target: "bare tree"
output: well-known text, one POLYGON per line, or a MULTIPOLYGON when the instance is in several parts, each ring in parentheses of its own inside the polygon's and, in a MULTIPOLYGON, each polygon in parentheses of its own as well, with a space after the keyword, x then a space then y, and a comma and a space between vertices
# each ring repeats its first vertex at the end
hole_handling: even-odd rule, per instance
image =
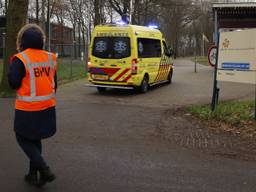
POLYGON ((58 43, 62 44, 60 46, 60 52, 62 56, 64 53, 64 30, 65 20, 68 14, 67 15, 67 10, 66 8, 68 5, 66 1, 64 0, 58 0, 60 1, 56 1, 54 5, 53 12, 54 15, 57 19, 60 29, 60 34, 59 32, 60 38, 61 41, 58 43))
POLYGON ((185 39, 184 35, 186 32, 186 27, 190 26, 196 18, 197 19, 200 15, 198 11, 197 12, 197 8, 194 4, 193 0, 170 0, 168 1, 164 0, 159 1, 159 2, 162 9, 161 14, 161 28, 164 32, 169 43, 173 45, 174 50, 176 54, 179 54, 179 51, 181 47, 183 50, 182 43, 180 42, 185 39))
MULTIPOLYGON (((90 0, 69 0, 70 2, 71 8, 69 12, 69 16, 73 27, 73 34, 74 44, 78 44, 78 47, 74 46, 74 50, 75 56, 76 56, 78 52, 79 57, 82 51, 85 55, 87 55, 90 36, 91 27, 92 23, 98 23, 98 22, 102 23, 104 20, 102 16, 98 16, 102 18, 95 22, 95 12, 95 2, 90 0)), ((100 4, 99 9, 103 9, 103 4, 100 4)), ((98 10, 98 14, 100 14, 104 13, 100 10, 98 10)), ((98 3, 102 3, 102 1, 98 1, 98 3)))
POLYGON ((46 7, 47 3, 46 0, 42 0, 41 5, 41 10, 42 8, 41 15, 41 19, 42 27, 45 31, 46 25, 45 26, 46 23, 46 7))
POLYGON ((28 9, 28 17, 31 18, 35 18, 36 23, 39 24, 39 14, 41 6, 40 8, 39 4, 40 6, 39 1, 40 0, 32 0, 34 1, 30 1, 28 9))
POLYGON ((0 0, 0 15, 6 15, 7 13, 8 0, 0 0))
MULTIPOLYGON (((76 33, 78 20, 78 16, 77 12, 79 4, 78 5, 77 0, 70 0, 70 4, 71 8, 69 12, 69 17, 72 24, 73 30, 73 44, 75 45, 76 41, 76 33)), ((76 58, 77 52, 76 45, 75 47, 74 45, 74 55, 76 58)))
POLYGON ((0 1, 0 9, 3 9, 4 7, 4 2, 1 0, 0 1))
POLYGON ((2 96, 6 96, 13 92, 9 88, 7 76, 8 73, 9 59, 16 51, 16 37, 19 30, 25 23, 26 22, 28 6, 28 0, 9 0, 7 15, 6 34, 5 51, 4 60, 3 73, 1 82, 0 87, 1 94, 2 96))
POLYGON ((110 0, 108 1, 114 10, 121 16, 123 20, 127 20, 128 22, 128 14, 130 11, 130 1, 124 0, 110 0))
POLYGON ((36 21, 38 25, 39 23, 39 0, 36 0, 36 21))
MULTIPOLYGON (((202 34, 206 35, 208 38, 211 37, 212 30, 211 13, 210 15, 211 7, 211 0, 133 0, 132 10, 130 10, 130 1, 126 0, 59 0, 51 0, 51 14, 55 17, 59 24, 64 25, 68 22, 72 24, 74 31, 73 37, 74 43, 82 44, 86 49, 86 44, 90 38, 91 26, 101 24, 107 21, 113 22, 118 14, 121 17, 132 13, 132 24, 143 25, 147 25, 151 23, 159 25, 162 32, 164 32, 168 42, 172 44, 175 51, 177 54, 181 49, 183 53, 189 53, 183 49, 189 49, 193 41, 196 41, 197 46, 200 46, 200 42, 202 34)), ((36 15, 42 15, 42 21, 46 21, 47 4, 48 0, 35 0, 34 4, 36 15), (38 7, 38 1, 39 3, 39 10, 38 7)), ((78 50, 74 49, 75 53, 79 53, 84 50, 78 50)))
POLYGON ((97 25, 101 23, 100 18, 100 0, 94 0, 94 8, 95 14, 94 25, 97 25))
POLYGON ((105 1, 103 0, 94 0, 94 26, 101 24, 104 22, 104 7, 105 1))
POLYGON ((212 37, 213 31, 213 24, 211 10, 211 1, 203 0, 205 1, 194 1, 192 6, 194 11, 191 11, 186 14, 190 17, 190 21, 187 25, 186 24, 182 30, 181 34, 182 40, 179 40, 179 49, 183 49, 183 54, 187 55, 196 54, 204 54, 207 52, 202 50, 206 50, 211 44, 213 40, 211 37, 212 37), (204 42, 204 40, 206 36, 209 42, 204 42))

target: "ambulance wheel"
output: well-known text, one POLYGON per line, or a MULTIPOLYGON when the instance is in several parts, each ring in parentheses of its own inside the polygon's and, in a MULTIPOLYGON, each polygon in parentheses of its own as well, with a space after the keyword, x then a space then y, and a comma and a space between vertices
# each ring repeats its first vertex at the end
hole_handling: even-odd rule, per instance
POLYGON ((98 92, 100 93, 104 93, 106 91, 106 87, 97 87, 98 92))
POLYGON ((167 84, 171 84, 172 82, 173 70, 171 69, 168 76, 167 83, 167 84))
POLYGON ((149 79, 147 75, 145 75, 139 88, 140 93, 146 93, 147 92, 149 88, 149 84, 148 83, 149 79))

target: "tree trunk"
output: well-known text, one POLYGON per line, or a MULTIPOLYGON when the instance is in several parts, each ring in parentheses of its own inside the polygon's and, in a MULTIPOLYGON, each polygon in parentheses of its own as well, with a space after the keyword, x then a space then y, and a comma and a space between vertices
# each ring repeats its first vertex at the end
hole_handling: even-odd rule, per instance
POLYGON ((95 15, 94 22, 94 26, 99 25, 101 21, 100 14, 100 0, 94 0, 94 9, 95 15))
POLYGON ((133 7, 133 11, 134 10, 132 14, 132 22, 131 20, 132 24, 136 25, 137 23, 137 26, 140 22, 139 16, 138 12, 139 14, 140 0, 135 0, 133 7))
POLYGON ((3 14, 7 15, 8 5, 8 0, 5 0, 5 13, 3 14))
POLYGON ((78 57, 81 57, 81 22, 79 18, 78 27, 78 57))
POLYGON ((0 94, 3 96, 8 96, 12 94, 13 94, 13 92, 9 87, 7 74, 8 74, 9 63, 9 59, 12 55, 16 53, 16 38, 17 34, 20 29, 25 23, 26 22, 28 6, 29 0, 9 0, 8 6, 7 17, 6 26, 6 30, 5 53, 4 58, 3 73, 1 82, 0 87, 0 94))
POLYGON ((85 44, 86 40, 86 32, 85 27, 82 27, 82 44, 83 58, 84 56, 83 60, 85 58, 86 50, 86 42, 85 44))
POLYGON ((46 4, 46 0, 42 0, 41 4, 42 3, 41 7, 42 5, 41 10, 42 8, 41 15, 41 26, 44 31, 46 31, 46 20, 45 16, 46 4))
POLYGON ((39 24, 39 0, 36 0, 36 23, 39 24))
POLYGON ((73 46, 73 52, 71 55, 71 58, 73 53, 73 58, 74 56, 76 59, 77 51, 75 44, 77 43, 75 43, 76 41, 76 22, 74 22, 73 25, 73 41, 71 46, 73 46))

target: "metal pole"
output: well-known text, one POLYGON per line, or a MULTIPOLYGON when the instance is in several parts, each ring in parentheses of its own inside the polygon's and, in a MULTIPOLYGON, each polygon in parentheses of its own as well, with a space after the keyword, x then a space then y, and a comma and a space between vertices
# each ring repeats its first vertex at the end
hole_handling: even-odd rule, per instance
POLYGON ((219 41, 218 28, 218 19, 217 10, 214 10, 214 41, 217 46, 216 61, 215 67, 214 70, 214 76, 213 91, 211 107, 211 110, 214 111, 216 107, 216 105, 218 102, 219 89, 217 84, 217 73, 218 57, 218 45, 219 41))
POLYGON ((214 10, 214 38, 215 46, 217 43, 218 28, 217 30, 218 27, 218 20, 217 22, 218 19, 217 14, 217 10, 214 10))
POLYGON ((196 38, 195 36, 193 40, 195 41, 193 41, 194 47, 194 71, 196 74, 197 70, 197 65, 196 67, 197 63, 197 53, 196 48, 197 48, 196 44, 197 46, 196 42, 196 38))
POLYGON ((194 71, 196 74, 197 70, 197 59, 196 52, 195 50, 195 54, 194 65, 194 71))
POLYGON ((218 102, 219 96, 219 89, 217 83, 217 75, 218 59, 218 52, 219 46, 218 48, 219 40, 219 36, 218 34, 217 42, 217 46, 216 61, 214 73, 214 77, 213 90, 212 101, 211 106, 211 110, 214 111, 218 102))
POLYGON ((4 32, 2 33, 3 37, 3 48, 5 48, 5 37, 6 33, 4 32))
MULTIPOLYGON (((254 120, 256 120, 256 81, 255 83, 255 98, 254 109, 255 107, 254 114, 254 120)), ((256 79, 255 78, 255 80, 256 80, 256 79)))
POLYGON ((73 59, 71 59, 70 66, 70 79, 72 79, 73 73, 73 59))
POLYGON ((51 51, 51 36, 50 31, 51 33, 50 24, 50 0, 48 0, 47 9, 47 17, 48 31, 48 51, 51 51))
POLYGON ((197 70, 196 69, 197 65, 196 67, 197 60, 196 55, 196 37, 195 40, 195 44, 194 42, 195 47, 194 51, 195 57, 195 69, 194 67, 195 74, 197 70))
POLYGON ((5 57, 5 32, 2 33, 3 37, 3 60, 5 57))
POLYGON ((204 56, 204 37, 202 33, 202 56, 204 56))

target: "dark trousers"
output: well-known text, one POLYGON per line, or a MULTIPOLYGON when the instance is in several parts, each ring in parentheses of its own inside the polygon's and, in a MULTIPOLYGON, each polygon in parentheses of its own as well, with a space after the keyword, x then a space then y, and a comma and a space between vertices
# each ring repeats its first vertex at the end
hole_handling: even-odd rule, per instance
POLYGON ((32 167, 36 168, 45 167, 46 165, 46 164, 41 154, 42 154, 42 145, 41 140, 31 140, 24 137, 20 135, 16 134, 16 138, 19 145, 27 156, 29 158, 30 162, 30 168, 32 167))

